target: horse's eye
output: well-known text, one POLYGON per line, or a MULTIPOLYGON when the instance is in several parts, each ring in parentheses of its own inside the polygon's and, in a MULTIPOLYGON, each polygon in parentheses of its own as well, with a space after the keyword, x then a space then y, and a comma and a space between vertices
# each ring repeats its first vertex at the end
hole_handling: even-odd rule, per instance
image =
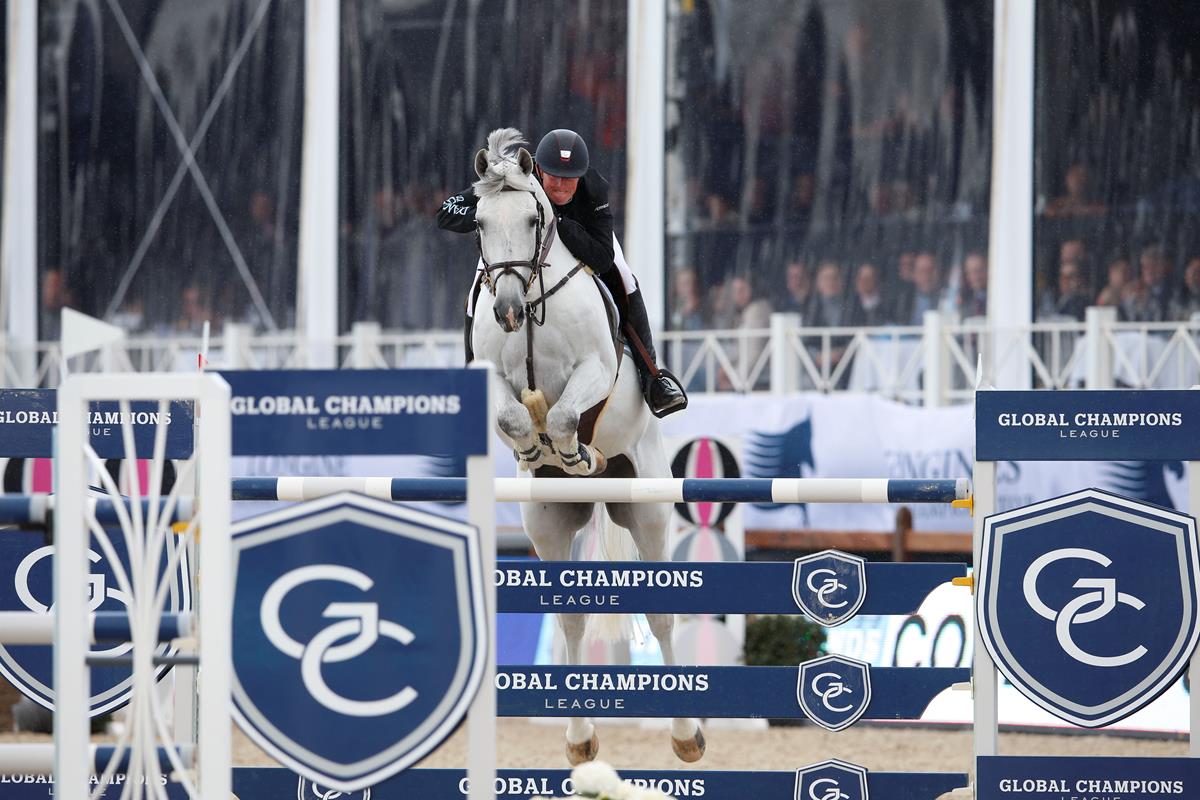
POLYGON ((537 222, 536 218, 530 218, 529 221, 529 225, 531 228, 536 227, 537 223, 537 222))

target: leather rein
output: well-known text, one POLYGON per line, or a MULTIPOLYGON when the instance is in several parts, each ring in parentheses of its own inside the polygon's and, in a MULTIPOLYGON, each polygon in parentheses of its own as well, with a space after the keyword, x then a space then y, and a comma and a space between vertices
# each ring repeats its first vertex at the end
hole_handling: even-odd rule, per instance
MULTIPOLYGON (((534 328, 545 325, 547 299, 559 290, 576 274, 586 266, 580 261, 549 289, 545 288, 544 267, 556 234, 557 218, 552 215, 547 226, 542 205, 534 195, 538 216, 536 228, 533 258, 526 260, 512 260, 490 264, 483 253, 481 232, 476 224, 476 239, 482 265, 482 281, 492 295, 496 296, 496 280, 507 274, 515 275, 522 283, 522 294, 526 296, 536 282, 540 290, 539 295, 535 300, 526 302, 525 311, 528 322, 526 326, 527 350, 525 361, 528 390, 532 391, 536 389, 533 359, 533 344, 534 328), (517 269, 530 269, 530 274, 526 280, 517 269), (536 315, 540 307, 540 318, 536 315)), ((505 187, 504 191, 521 191, 505 187)))

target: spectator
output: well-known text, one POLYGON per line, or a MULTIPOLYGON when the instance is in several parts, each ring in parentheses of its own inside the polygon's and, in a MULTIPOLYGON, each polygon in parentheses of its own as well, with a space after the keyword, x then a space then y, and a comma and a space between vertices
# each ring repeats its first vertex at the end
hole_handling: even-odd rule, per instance
POLYGON ((1091 276, 1090 261, 1085 241, 1078 239, 1070 239, 1061 243, 1058 262, 1060 266, 1068 262, 1076 263, 1080 268, 1086 285, 1091 276))
POLYGON ((676 270, 673 277, 674 293, 673 308, 671 316, 671 326, 673 330, 697 331, 705 328, 702 299, 698 287, 698 280, 695 270, 689 266, 676 270))
POLYGON ((197 284, 190 284, 183 289, 181 294, 180 311, 174 326, 175 332, 185 334, 200 334, 205 321, 211 321, 211 328, 215 330, 219 324, 214 319, 210 304, 206 295, 197 284))
POLYGON ((1149 293, 1144 283, 1139 279, 1134 279, 1125 284, 1121 290, 1120 314, 1122 319, 1133 322, 1144 321, 1154 321, 1154 314, 1150 304, 1149 293))
POLYGON ((1088 303, 1088 298, 1083 279, 1083 271, 1080 265, 1072 260, 1060 264, 1057 279, 1057 289, 1044 291, 1039 308, 1038 318, 1059 317, 1068 317, 1083 321, 1088 303))
POLYGON ((41 284, 41 310, 39 326, 41 341, 57 341, 61 336, 61 313, 63 308, 73 306, 75 301, 72 291, 65 279, 61 269, 54 267, 43 273, 41 284))
POLYGON ((809 313, 812 296, 812 281, 807 264, 800 257, 790 261, 786 267, 785 280, 787 296, 783 306, 780 310, 805 315, 809 313))
MULTIPOLYGON (((736 327, 744 331, 751 330, 757 331, 769 328, 772 309, 770 302, 764 298, 756 298, 749 277, 741 274, 732 276, 729 282, 729 298, 738 315, 736 327)), ((767 345, 767 335, 763 333, 746 341, 744 350, 739 347, 739 353, 744 352, 746 361, 739 358, 736 365, 744 387, 748 388, 747 383, 761 356, 767 345)), ((755 383, 756 387, 760 385, 764 386, 769 377, 768 371, 763 370, 755 383)))
POLYGON ((880 271, 873 263, 865 262, 856 269, 853 295, 850 301, 847 324, 854 327, 867 327, 885 325, 891 323, 891 316, 884 300, 882 292, 880 271))
POLYGON ((1193 257, 1188 261, 1184 271, 1183 286, 1180 292, 1174 299, 1171 309, 1172 319, 1188 321, 1195 315, 1200 314, 1200 257, 1193 257))
POLYGON ((816 282, 817 293, 812 299, 810 313, 803 323, 808 327, 839 327, 849 324, 849 316, 844 288, 844 282, 840 266, 834 261, 823 261, 818 268, 816 282))
POLYGON ((1077 162, 1068 167, 1064 180, 1066 194, 1051 201, 1045 209, 1044 213, 1046 217, 1095 216, 1104 214, 1107 210, 1104 204, 1093 201, 1090 194, 1090 183, 1088 170, 1085 164, 1077 162))
POLYGON ((1170 311, 1174 294, 1169 283, 1171 268, 1162 248, 1156 244, 1143 248, 1139 261, 1141 282, 1146 290, 1145 304, 1141 308, 1142 316, 1133 318, 1134 321, 1164 321, 1170 319, 1170 311))
POLYGON ((962 319, 986 316, 987 308, 988 267, 986 258, 981 252, 969 252, 964 259, 962 269, 963 283, 959 292, 957 309, 962 319))
POLYGON ((936 256, 931 251, 923 251, 917 254, 913 262, 913 271, 912 292, 902 299, 897 315, 898 323, 905 325, 922 326, 925 312, 938 310, 941 298, 940 267, 936 256))
POLYGON ((1120 315, 1124 287, 1134 279, 1132 267, 1130 261, 1125 256, 1116 256, 1110 260, 1107 269, 1107 282, 1097 295, 1095 305, 1117 307, 1120 315))

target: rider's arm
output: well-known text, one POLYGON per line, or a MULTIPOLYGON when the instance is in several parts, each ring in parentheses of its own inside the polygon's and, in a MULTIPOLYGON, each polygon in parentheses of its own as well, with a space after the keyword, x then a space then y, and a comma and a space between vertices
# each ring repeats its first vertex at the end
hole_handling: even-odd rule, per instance
POLYGON ((437 213, 437 223, 439 228, 460 233, 469 233, 474 231, 476 226, 475 217, 478 199, 473 188, 469 188, 446 199, 437 213))
POLYGON ((581 204, 578 214, 571 215, 579 218, 561 217, 558 224, 558 234, 573 256, 587 265, 597 274, 603 274, 612 268, 614 256, 613 239, 613 219, 609 203, 607 181, 594 170, 589 170, 582 182, 574 202, 581 204))

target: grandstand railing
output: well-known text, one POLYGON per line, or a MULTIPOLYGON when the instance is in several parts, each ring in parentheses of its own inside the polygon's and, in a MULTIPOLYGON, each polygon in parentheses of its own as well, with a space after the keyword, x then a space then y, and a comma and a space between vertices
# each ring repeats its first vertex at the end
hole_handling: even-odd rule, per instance
MULTIPOLYGON (((1200 383, 1200 321, 1152 323, 1118 323, 1114 308, 1091 308, 1085 321, 1044 321, 1013 329, 995 329, 979 318, 961 321, 943 312, 928 312, 923 325, 856 328, 806 328, 797 314, 774 314, 769 328, 663 332, 658 339, 661 358, 693 393, 871 392, 907 403, 934 406, 969 401, 980 369, 983 381, 996 384, 995 375, 1027 374, 1033 388, 1186 388, 1200 383)), ((335 341, 337 364, 344 368, 456 366, 462 363, 462 335, 460 331, 419 333, 382 330, 377 323, 359 323, 335 341)), ((209 342, 208 360, 214 367, 278 369, 313 366, 310 346, 298 333, 255 334, 248 326, 228 325, 209 342)), ((134 336, 97 353, 72 359, 70 369, 77 372, 102 370, 175 371, 195 369, 204 341, 198 336, 134 336)), ((41 343, 32 349, 8 348, 0 337, 0 385, 15 387, 55 387, 63 375, 63 358, 58 342, 41 343)))

